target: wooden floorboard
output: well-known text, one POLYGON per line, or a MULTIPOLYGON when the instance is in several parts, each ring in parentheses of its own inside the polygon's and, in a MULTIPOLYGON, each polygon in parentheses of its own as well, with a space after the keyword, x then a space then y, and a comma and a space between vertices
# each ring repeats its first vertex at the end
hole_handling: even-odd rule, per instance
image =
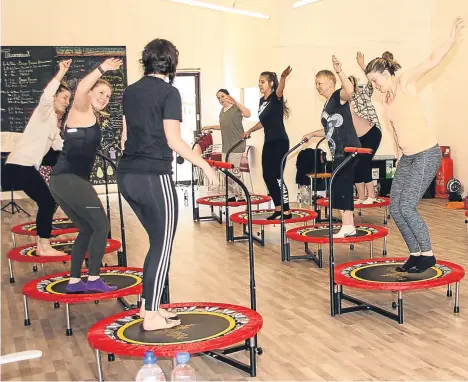
MULTIPOLYGON (((468 326, 465 282, 461 283, 461 314, 453 314, 454 297, 447 299, 445 287, 423 291, 404 293, 405 323, 401 325, 375 313, 359 312, 330 317, 328 271, 328 255, 324 247, 325 267, 319 270, 314 263, 303 261, 284 263, 280 261, 279 226, 266 228, 266 247, 255 246, 257 309, 263 316, 264 326, 258 337, 264 352, 258 359, 257 380, 360 380, 468 380, 468 326)), ((73 336, 65 337, 65 308, 55 309, 52 303, 32 300, 28 303, 32 326, 23 327, 24 312, 21 291, 22 285, 41 274, 32 272, 31 265, 14 263, 16 283, 9 285, 7 253, 12 247, 10 231, 11 226, 31 219, 22 214, 2 213, 1 354, 38 348, 44 352, 41 359, 2 366, 1 379, 7 381, 59 381, 78 380, 91 381, 97 378, 95 356, 87 341, 87 330, 93 323, 122 310, 117 301, 103 301, 97 305, 91 302, 71 306, 73 336)), ((215 222, 193 223, 191 207, 183 206, 182 194, 179 189, 180 216, 171 265, 171 297, 173 302, 208 301, 231 303, 249 306, 249 275, 247 242, 226 243, 224 227, 215 222)), ((462 211, 447 209, 443 200, 425 199, 418 208, 428 224, 432 237, 434 252, 440 258, 468 268, 468 235, 462 211)), ((147 235, 128 206, 124 203, 129 266, 142 266, 148 246, 147 235)), ((251 380, 243 372, 205 356, 195 356, 192 362, 199 380, 251 380)), ((105 354, 102 356, 105 380, 133 380, 141 363, 140 359, 116 357, 116 362, 109 363, 105 354)), ((357 244, 354 251, 343 245, 335 245, 336 263, 369 257, 368 244, 357 244)), ((389 292, 353 291, 345 289, 358 297, 390 310, 396 295, 389 292)), ((407 248, 391 219, 389 225, 388 256, 408 256, 407 248)), ((383 209, 367 210, 356 221, 382 225, 383 209)), ((117 204, 115 195, 111 197, 113 237, 120 238, 117 204)), ((46 273, 68 271, 68 264, 46 264, 46 273)), ((35 206, 27 199, 18 203, 32 214, 35 206)), ((168 378, 171 370, 171 360, 162 360, 161 365, 168 378)), ((302 254, 303 246, 293 242, 291 248, 293 254, 302 254)), ((375 256, 381 253, 383 241, 377 240, 374 246, 375 256)), ((19 237, 18 246, 30 242, 31 238, 19 237)), ((235 358, 247 362, 247 354, 237 354, 235 358)), ((109 254, 104 260, 112 265, 116 260, 109 254)))

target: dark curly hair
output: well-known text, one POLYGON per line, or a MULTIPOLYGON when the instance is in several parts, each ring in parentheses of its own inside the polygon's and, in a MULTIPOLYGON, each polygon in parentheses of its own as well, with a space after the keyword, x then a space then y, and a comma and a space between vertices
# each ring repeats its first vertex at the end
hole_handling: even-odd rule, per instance
POLYGON ((162 39, 155 39, 147 44, 144 49, 140 62, 143 66, 144 70, 144 75, 157 74, 168 75, 170 83, 173 83, 176 73, 179 52, 176 48, 170 41, 162 39))
POLYGON ((395 60, 391 52, 387 51, 383 53, 381 58, 379 57, 374 59, 367 64, 365 71, 366 75, 372 72, 376 72, 383 73, 386 69, 393 77, 397 71, 401 69, 401 65, 395 60))
MULTIPOLYGON (((279 84, 279 81, 276 73, 274 72, 269 71, 265 71, 260 74, 260 76, 266 77, 269 83, 271 82, 273 83, 272 88, 272 92, 275 92, 279 84)), ((282 103, 283 101, 284 117, 289 118, 290 113, 290 109, 287 105, 287 101, 284 100, 284 97, 282 103)))

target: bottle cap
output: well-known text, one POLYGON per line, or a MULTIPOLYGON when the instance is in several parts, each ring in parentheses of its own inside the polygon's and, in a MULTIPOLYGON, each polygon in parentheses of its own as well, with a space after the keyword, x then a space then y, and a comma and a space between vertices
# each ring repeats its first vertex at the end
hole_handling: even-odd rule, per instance
POLYGON ((176 360, 177 364, 187 364, 190 360, 190 354, 187 352, 180 352, 176 354, 176 360))
POLYGON ((146 351, 145 354, 143 362, 144 365, 152 364, 156 364, 156 357, 153 352, 154 351, 146 351))

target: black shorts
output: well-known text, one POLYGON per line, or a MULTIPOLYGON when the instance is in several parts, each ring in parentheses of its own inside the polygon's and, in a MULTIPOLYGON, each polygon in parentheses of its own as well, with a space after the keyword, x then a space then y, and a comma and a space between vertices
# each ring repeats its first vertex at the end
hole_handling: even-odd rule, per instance
MULTIPOLYGON (((335 177, 332 186, 332 208, 347 211, 354 211, 354 175, 357 165, 357 158, 354 158, 344 166, 335 177)), ((334 160, 333 165, 333 171, 343 162, 345 158, 339 158, 334 160)))
POLYGON ((369 148, 373 150, 373 154, 363 154, 358 156, 357 165, 355 175, 355 183, 368 183, 372 182, 372 160, 375 154, 379 147, 382 137, 382 132, 377 126, 373 126, 366 134, 359 138, 362 148, 369 148))

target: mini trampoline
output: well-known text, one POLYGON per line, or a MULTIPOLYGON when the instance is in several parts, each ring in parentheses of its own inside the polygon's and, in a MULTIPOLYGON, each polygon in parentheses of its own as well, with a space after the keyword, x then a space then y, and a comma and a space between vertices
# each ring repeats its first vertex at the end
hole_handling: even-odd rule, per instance
MULTIPOLYGON (((75 239, 62 239, 60 240, 51 240, 51 246, 55 249, 67 253, 67 256, 40 256, 36 254, 37 244, 31 244, 15 248, 8 253, 8 257, 10 276, 10 284, 15 282, 13 271, 12 262, 19 262, 34 263, 33 270, 35 273, 37 270, 37 264, 67 262, 71 260, 71 252, 75 239)), ((119 241, 112 239, 107 239, 107 244, 105 250, 105 255, 117 251, 122 247, 119 241)))
MULTIPOLYGON (((329 224, 318 224, 308 226, 295 228, 291 229, 286 232, 286 238, 293 241, 303 242, 305 246, 306 256, 291 256, 289 243, 287 242, 286 260, 297 259, 314 260, 321 269, 323 264, 322 244, 329 243, 329 224), (316 254, 309 250, 308 244, 318 244, 318 250, 316 254)), ((356 235, 343 238, 334 238, 333 243, 350 244, 353 248, 353 243, 370 242, 370 258, 373 258, 373 244, 374 240, 384 238, 383 252, 383 256, 386 256, 386 242, 388 234, 388 229, 379 226, 371 225, 356 225, 356 235)), ((333 233, 337 233, 340 229, 342 225, 333 225, 333 233)))
MULTIPOLYGON (((79 293, 73 294, 65 292, 70 276, 69 272, 65 272, 48 275, 31 281, 24 286, 22 291, 24 303, 25 318, 24 325, 29 327, 30 321, 28 306, 28 298, 37 300, 54 302, 54 307, 57 308, 61 302, 66 304, 66 319, 67 325, 66 336, 72 335, 72 330, 70 322, 70 317, 69 304, 92 301, 97 303, 101 300, 113 299, 131 295, 138 295, 139 302, 142 289, 142 283, 143 271, 141 268, 121 267, 107 267, 101 269, 101 276, 104 281, 110 285, 117 286, 118 290, 102 293, 79 293)), ((87 280, 87 269, 82 269, 82 279, 87 280)))
MULTIPOLYGON (((217 195, 212 195, 199 198, 196 201, 197 206, 194 206, 194 216, 196 221, 207 220, 215 220, 222 224, 222 215, 221 211, 222 207, 226 207, 226 196, 221 194, 217 195), (211 210, 211 215, 207 216, 200 216, 199 209, 198 205, 205 205, 210 206, 211 210), (214 207, 219 207, 219 216, 214 211, 214 207)), ((251 200, 251 204, 259 206, 261 204, 270 202, 271 198, 267 196, 255 194, 250 195, 251 200)), ((235 207, 246 206, 247 202, 245 201, 241 201, 237 202, 228 202, 227 205, 229 207, 235 207)), ((229 219, 229 216, 226 216, 226 219, 229 219)))
MULTIPOLYGON (((78 232, 78 230, 70 219, 66 218, 58 218, 52 220, 52 229, 51 236, 57 236, 65 234, 74 233, 78 232)), ((15 226, 11 228, 13 243, 14 247, 16 247, 16 235, 37 236, 37 227, 35 221, 31 221, 29 222, 23 223, 15 226)))
MULTIPOLYGON (((109 317, 98 322, 89 329, 88 340, 91 346, 95 349, 98 367, 99 380, 102 381, 102 368, 100 358, 100 351, 109 352, 109 360, 113 360, 115 355, 143 357, 146 351, 151 350, 156 356, 173 357, 179 352, 184 351, 192 354, 199 353, 204 353, 225 362, 225 354, 229 354, 231 349, 219 350, 246 341, 251 341, 255 344, 254 337, 261 330, 263 323, 262 318, 257 312, 247 308, 231 304, 204 302, 196 302, 192 303, 175 303, 161 306, 177 314, 182 324, 174 328, 149 332, 142 330, 142 320, 139 316, 137 310, 123 312, 109 317)), ((249 349, 255 354, 257 350, 255 346, 249 349)))
POLYGON ((365 310, 376 312, 403 324, 403 304, 402 291, 417 290, 433 288, 448 285, 447 296, 452 296, 451 284, 455 283, 455 292, 454 313, 459 313, 459 284, 465 273, 464 269, 458 265, 448 262, 438 260, 435 266, 422 273, 412 273, 398 272, 394 269, 405 262, 407 258, 399 258, 387 259, 382 258, 378 259, 351 261, 335 267, 334 282, 337 286, 335 292, 336 306, 336 314, 365 310), (393 302, 392 307, 398 310, 398 314, 383 309, 357 299, 351 296, 343 294, 343 286, 358 289, 374 290, 398 292, 398 302, 393 302), (356 305, 344 308, 341 305, 343 299, 356 305))
MULTIPOLYGON (((275 211, 274 209, 259 209, 261 210, 252 211, 252 225, 261 225, 261 231, 256 238, 254 235, 254 240, 264 246, 265 242, 264 237, 264 225, 274 225, 281 224, 281 219, 267 220, 268 217, 272 215, 275 211)), ((242 239, 248 239, 248 233, 246 227, 248 220, 248 215, 247 211, 243 211, 231 215, 230 218, 231 222, 237 223, 242 224, 244 236, 236 237, 234 235, 234 227, 230 222, 229 231, 229 237, 231 241, 242 239)), ((317 213, 311 210, 303 209, 299 209, 291 208, 292 218, 284 220, 284 224, 303 223, 314 220, 317 216, 317 213)))
MULTIPOLYGON (((364 209, 370 208, 385 207, 384 221, 384 225, 387 225, 387 220, 389 216, 388 211, 388 207, 390 204, 390 199, 386 197, 377 197, 375 202, 372 204, 366 204, 358 203, 358 199, 354 199, 354 208, 359 210, 364 209)), ((322 207, 328 208, 329 206, 329 202, 328 198, 322 198, 317 200, 317 206, 322 207)), ((359 215, 361 215, 361 211, 359 211, 359 215)))

